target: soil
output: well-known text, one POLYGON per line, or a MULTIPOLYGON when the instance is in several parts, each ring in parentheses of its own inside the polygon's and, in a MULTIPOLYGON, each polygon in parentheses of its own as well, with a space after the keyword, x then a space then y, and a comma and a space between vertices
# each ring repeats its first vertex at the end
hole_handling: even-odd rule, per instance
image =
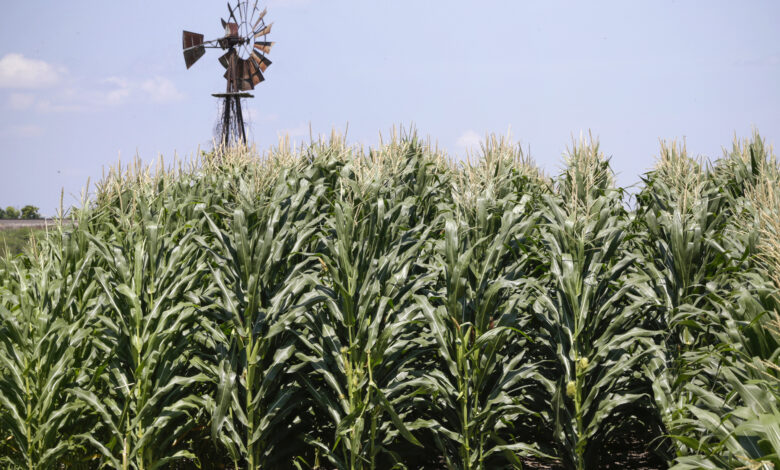
MULTIPOLYGON (((664 460, 649 450, 646 440, 647 430, 634 428, 625 433, 625 439, 608 446, 600 464, 597 470, 668 470, 668 465, 664 460)), ((526 457, 523 461, 523 469, 542 470, 565 470, 558 460, 545 460, 526 457)))

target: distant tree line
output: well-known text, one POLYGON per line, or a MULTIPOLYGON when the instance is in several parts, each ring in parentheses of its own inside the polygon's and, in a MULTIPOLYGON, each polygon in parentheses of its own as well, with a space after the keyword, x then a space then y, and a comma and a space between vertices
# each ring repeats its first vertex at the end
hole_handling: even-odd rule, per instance
POLYGON ((38 207, 30 205, 26 205, 19 210, 12 206, 9 206, 4 209, 0 208, 0 219, 37 219, 41 218, 38 207))

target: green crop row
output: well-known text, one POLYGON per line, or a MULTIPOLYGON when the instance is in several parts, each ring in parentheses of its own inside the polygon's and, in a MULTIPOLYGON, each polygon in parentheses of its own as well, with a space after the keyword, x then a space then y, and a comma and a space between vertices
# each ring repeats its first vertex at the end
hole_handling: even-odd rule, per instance
POLYGON ((45 236, 45 229, 23 227, 21 228, 0 229, 0 258, 8 256, 16 256, 21 254, 26 247, 45 236))
POLYGON ((450 468, 454 469, 521 468, 542 462, 567 469, 595 469, 615 464, 617 450, 628 448, 675 469, 780 467, 780 320, 777 294, 780 283, 780 171, 774 157, 757 134, 711 164, 687 156, 684 145, 663 144, 656 168, 646 174, 636 196, 616 186, 609 164, 593 139, 573 142, 560 175, 547 178, 516 146, 491 138, 474 164, 455 164, 411 134, 369 151, 349 147, 337 136, 294 151, 283 145, 261 158, 244 148, 218 152, 190 166, 153 172, 138 165, 116 169, 98 185, 95 198, 71 214, 78 224, 54 230, 25 254, 0 263, 0 464, 6 468, 103 468, 149 470, 161 468, 450 468))

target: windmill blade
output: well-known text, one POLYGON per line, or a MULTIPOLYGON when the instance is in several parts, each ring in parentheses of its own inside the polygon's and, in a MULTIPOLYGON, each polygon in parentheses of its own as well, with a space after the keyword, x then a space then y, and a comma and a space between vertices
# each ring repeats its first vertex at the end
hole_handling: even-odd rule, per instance
POLYGON ((241 78, 238 82, 238 87, 239 91, 248 91, 254 89, 256 84, 260 83, 260 78, 258 75, 260 71, 255 63, 252 59, 241 60, 241 78))
POLYGON ((257 70, 256 78, 254 80, 254 86, 264 81, 265 80, 264 76, 260 70, 257 70))
POLYGON ((264 36, 270 33, 273 25, 273 23, 270 23, 258 31, 255 32, 255 38, 259 38, 260 36, 264 36))
POLYGON ((238 91, 242 89, 242 80, 244 71, 243 70, 244 61, 239 58, 232 62, 232 66, 228 67, 223 77, 227 79, 228 81, 230 91, 238 91))
POLYGON ((239 91, 247 91, 253 89, 252 78, 252 67, 255 65, 250 61, 242 61, 241 68, 241 74, 237 83, 237 87, 239 91))
POLYGON ((249 56, 251 57, 245 61, 244 66, 244 79, 249 83, 250 89, 254 89, 255 86, 264 80, 264 76, 260 70, 259 65, 255 60, 253 56, 249 56))
POLYGON ((205 54, 205 48, 203 45, 204 35, 187 31, 183 31, 183 51, 186 67, 188 69, 205 54))
POLYGON ((201 46, 196 48, 184 51, 184 56, 186 68, 188 69, 196 62, 205 54, 205 48, 201 46))
POLYGON ((254 44, 254 48, 266 54, 270 53, 272 46, 276 43, 274 42, 267 42, 263 41, 261 42, 257 42, 254 44))
POLYGON ((204 35, 202 34, 190 32, 185 30, 183 33, 183 49, 186 49, 202 45, 204 41, 204 35))
POLYGON ((220 64, 227 70, 230 64, 235 62, 235 58, 237 55, 235 49, 230 49, 227 53, 223 54, 219 59, 220 64))
POLYGON ((267 71, 265 70, 273 63, 269 59, 264 56, 260 55, 257 51, 252 51, 251 57, 257 62, 259 69, 263 72, 267 71))
POLYGON ((260 23, 263 19, 267 12, 267 8, 265 8, 259 15, 258 19, 257 20, 253 26, 253 31, 257 30, 258 27, 260 23))
POLYGON ((251 75, 250 64, 243 60, 241 60, 240 75, 236 76, 240 79, 237 82, 237 87, 239 91, 246 91, 251 89, 251 75))

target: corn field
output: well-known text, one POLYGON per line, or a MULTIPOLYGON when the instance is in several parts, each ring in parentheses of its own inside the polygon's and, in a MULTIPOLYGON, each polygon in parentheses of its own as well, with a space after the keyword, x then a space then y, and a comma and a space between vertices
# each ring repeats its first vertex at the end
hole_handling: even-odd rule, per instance
POLYGON ((228 149, 176 167, 117 166, 97 186, 94 196, 69 214, 77 223, 52 230, 23 254, 0 261, 0 467, 12 469, 369 469, 632 468, 619 449, 644 453, 662 469, 780 469, 780 167, 759 134, 737 142, 713 163, 689 156, 683 143, 663 142, 656 163, 633 194, 617 186, 609 162, 592 137, 572 142, 559 175, 547 177, 516 145, 491 137, 472 161, 457 164, 410 132, 368 150, 349 146, 337 135, 294 150, 285 142, 260 157, 250 149, 228 149))

